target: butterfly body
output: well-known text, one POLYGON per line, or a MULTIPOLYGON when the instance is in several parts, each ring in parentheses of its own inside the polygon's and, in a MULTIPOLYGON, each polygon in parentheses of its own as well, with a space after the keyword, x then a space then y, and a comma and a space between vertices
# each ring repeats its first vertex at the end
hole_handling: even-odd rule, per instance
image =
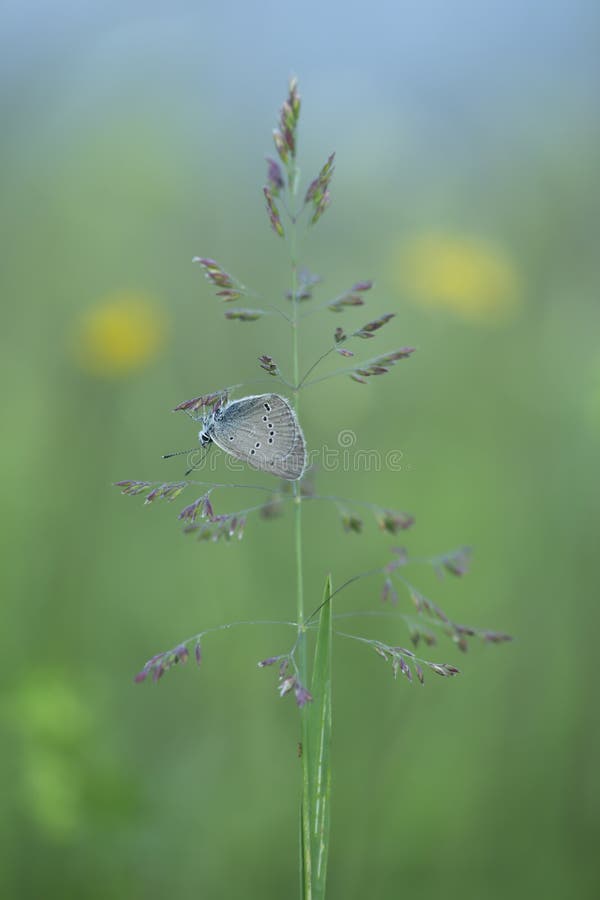
POLYGON ((306 466, 306 447, 304 437, 293 408, 286 399, 276 394, 263 394, 232 401, 214 411, 203 419, 203 427, 199 434, 200 443, 204 446, 213 442, 225 452, 245 462, 254 468, 288 480, 296 480, 301 477, 306 466))

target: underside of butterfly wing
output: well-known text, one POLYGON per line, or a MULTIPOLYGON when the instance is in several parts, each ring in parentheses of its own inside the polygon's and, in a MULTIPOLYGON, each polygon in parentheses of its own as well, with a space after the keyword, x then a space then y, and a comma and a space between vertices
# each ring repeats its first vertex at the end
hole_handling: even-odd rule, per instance
POLYGON ((210 436, 221 449, 255 468, 288 480, 296 480, 303 474, 306 463, 306 450, 304 438, 295 414, 288 401, 276 394, 266 394, 233 401, 216 415, 210 436))

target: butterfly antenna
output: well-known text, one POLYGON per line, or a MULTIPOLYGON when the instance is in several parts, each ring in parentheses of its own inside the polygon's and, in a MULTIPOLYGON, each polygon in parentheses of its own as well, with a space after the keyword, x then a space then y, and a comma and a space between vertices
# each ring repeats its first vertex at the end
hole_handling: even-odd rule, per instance
POLYGON ((193 452, 197 447, 188 450, 184 450, 180 451, 172 452, 168 454, 162 456, 162 459, 166 459, 177 456, 182 455, 184 455, 193 452))
POLYGON ((191 467, 184 473, 184 477, 186 477, 191 474, 191 473, 202 465, 210 447, 210 443, 205 449, 200 459, 191 467))

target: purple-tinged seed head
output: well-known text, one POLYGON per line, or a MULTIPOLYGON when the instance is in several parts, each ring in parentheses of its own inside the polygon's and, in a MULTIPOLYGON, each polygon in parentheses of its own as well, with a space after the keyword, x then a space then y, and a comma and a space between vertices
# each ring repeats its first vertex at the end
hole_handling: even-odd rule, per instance
POLYGON ((164 674, 166 670, 162 663, 153 669, 152 677, 154 683, 157 683, 164 674))
POLYGON ((363 529, 363 521, 359 517, 354 514, 349 514, 342 517, 342 523, 344 530, 348 533, 352 532, 357 533, 361 533, 363 529))
POLYGON ((260 668, 271 666, 281 658, 277 656, 273 656, 265 659, 258 662, 257 666, 260 668))
POLYGON ((273 195, 268 187, 264 187, 263 191, 265 198, 267 207, 267 211, 272 228, 280 237, 284 237, 284 231, 280 216, 279 211, 274 201, 273 195))
POLYGON ((459 650, 465 654, 468 650, 468 642, 465 636, 461 635, 455 635, 454 640, 459 650))
POLYGON ((429 668, 437 674, 443 677, 448 676, 446 671, 445 666, 434 663, 429 663, 429 668))
POLYGON ((209 494, 206 494, 204 498, 203 507, 203 515, 211 521, 214 520, 215 515, 214 510, 210 501, 209 494))
POLYGON ((288 670, 289 666, 289 658, 285 657, 280 664, 279 669, 279 678, 283 678, 288 670))
POLYGON ((305 687, 298 682, 295 687, 295 695, 296 703, 299 708, 303 708, 306 704, 306 703, 311 702, 313 698, 309 691, 305 687))
POLYGON ((483 638, 486 642, 493 643, 509 642, 513 640, 512 636, 508 634, 500 632, 485 631, 481 634, 483 638))
POLYGON ((297 681, 296 676, 292 675, 285 678, 279 683, 278 689, 280 697, 283 697, 293 689, 295 688, 297 681))
POLYGON ((224 314, 226 319, 244 322, 249 322, 258 320, 264 314, 262 310, 254 309, 237 309, 233 310, 226 310, 224 314))
POLYGON ((287 164, 289 157, 288 152, 288 148, 281 133, 277 130, 273 130, 273 139, 276 150, 281 160, 285 164, 287 164))
POLYGON ((191 504, 182 509, 178 515, 178 519, 192 524, 196 519, 205 500, 204 496, 197 499, 191 504))
POLYGON ((177 662, 183 663, 187 662, 189 656, 189 652, 187 647, 185 644, 181 644, 175 648, 174 652, 175 658, 177 662))
POLYGON ((268 185, 274 197, 277 196, 280 191, 284 188, 285 184, 281 168, 278 162, 271 157, 267 157, 266 160, 268 165, 267 174, 268 185))

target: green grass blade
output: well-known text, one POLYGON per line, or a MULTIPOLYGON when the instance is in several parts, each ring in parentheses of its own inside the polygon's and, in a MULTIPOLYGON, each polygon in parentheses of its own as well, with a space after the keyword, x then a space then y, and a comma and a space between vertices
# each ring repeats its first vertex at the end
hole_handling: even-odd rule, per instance
POLYGON ((331 709, 332 627, 331 600, 331 575, 326 581, 315 650, 311 689, 313 699, 308 708, 307 737, 309 788, 308 809, 310 813, 310 848, 312 876, 312 897, 316 900, 322 900, 325 896, 327 863, 329 842, 331 770, 330 765, 330 754, 332 719, 331 709))
POLYGON ((300 850, 300 894, 301 900, 309 900, 310 896, 310 892, 307 892, 307 863, 311 861, 306 859, 306 851, 304 837, 304 831, 305 827, 304 822, 304 811, 302 803, 300 809, 300 838, 299 842, 300 850))

